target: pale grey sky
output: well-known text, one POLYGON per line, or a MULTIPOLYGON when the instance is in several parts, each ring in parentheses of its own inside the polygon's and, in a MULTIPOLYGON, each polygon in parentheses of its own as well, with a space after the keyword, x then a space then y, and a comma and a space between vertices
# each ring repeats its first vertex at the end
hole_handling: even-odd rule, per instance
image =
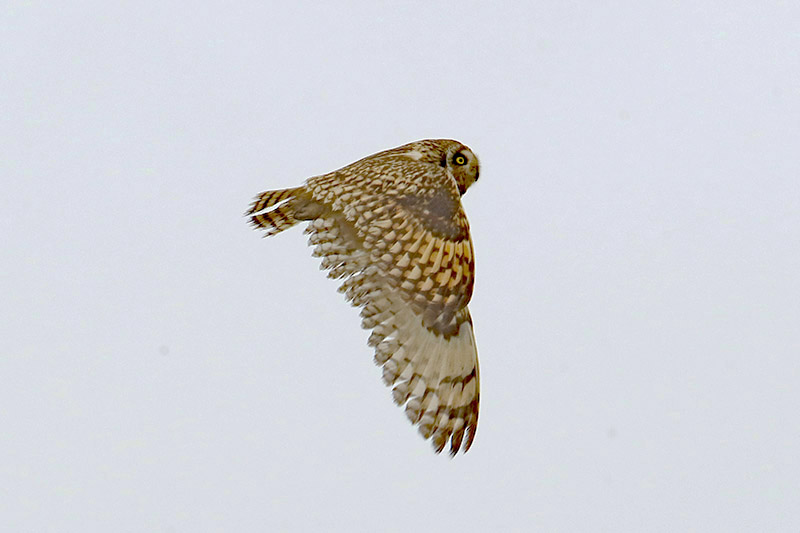
POLYGON ((6 2, 0 14, 0 177, 0 243, 0 531, 503 531, 799 531, 800 513, 800 5, 796 2, 371 2, 329 3, 37 2, 6 2), (456 137, 482 157, 481 181, 464 196, 477 254, 477 282, 471 307, 481 361, 482 401, 478 436, 471 451, 453 460, 433 453, 390 400, 354 311, 319 270, 299 228, 265 241, 241 217, 256 192, 293 185, 380 150, 427 137, 456 137))

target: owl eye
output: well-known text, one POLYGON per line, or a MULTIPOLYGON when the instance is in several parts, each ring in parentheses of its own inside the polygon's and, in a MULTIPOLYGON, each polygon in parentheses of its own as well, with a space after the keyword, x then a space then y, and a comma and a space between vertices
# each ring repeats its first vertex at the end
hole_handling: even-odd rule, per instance
POLYGON ((466 164, 467 162, 467 157, 462 153, 457 153, 453 158, 453 163, 456 165, 462 166, 466 164))

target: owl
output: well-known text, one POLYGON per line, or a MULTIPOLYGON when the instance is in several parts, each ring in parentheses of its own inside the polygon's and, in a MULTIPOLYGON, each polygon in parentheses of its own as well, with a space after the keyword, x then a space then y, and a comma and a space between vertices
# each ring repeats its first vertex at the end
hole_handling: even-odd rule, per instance
POLYGON ((450 455, 469 450, 476 433, 479 401, 479 373, 476 344, 468 304, 472 296, 474 280, 474 256, 467 218, 459 199, 479 177, 479 163, 475 154, 458 140, 421 140, 371 155, 336 171, 310 178, 300 187, 268 191, 258 195, 246 214, 253 226, 265 232, 264 236, 275 235, 301 222, 308 222, 305 232, 329 277, 342 280, 339 289, 354 306, 361 308, 362 327, 372 331, 367 344, 375 349, 374 362, 382 367, 383 381, 392 388, 393 402, 404 407, 406 415, 439 454, 449 442, 450 455))

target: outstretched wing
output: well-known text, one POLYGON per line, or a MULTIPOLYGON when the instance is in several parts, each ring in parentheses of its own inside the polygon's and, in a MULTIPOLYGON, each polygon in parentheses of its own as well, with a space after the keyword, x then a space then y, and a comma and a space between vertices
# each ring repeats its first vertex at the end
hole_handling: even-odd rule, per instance
POLYGON ((307 188, 315 205, 307 209, 316 215, 306 230, 315 255, 322 257, 322 267, 330 270, 329 277, 344 279, 340 289, 354 306, 361 307, 362 326, 373 330, 368 343, 375 348, 375 362, 383 367, 383 379, 393 390, 394 402, 404 407, 408 418, 439 452, 450 442, 450 454, 468 450, 476 434, 479 399, 479 375, 477 353, 471 318, 467 306, 471 297, 474 277, 474 262, 468 224, 460 204, 458 192, 451 180, 426 188, 415 186, 406 191, 363 193, 355 179, 345 186, 324 176, 308 181, 307 188))

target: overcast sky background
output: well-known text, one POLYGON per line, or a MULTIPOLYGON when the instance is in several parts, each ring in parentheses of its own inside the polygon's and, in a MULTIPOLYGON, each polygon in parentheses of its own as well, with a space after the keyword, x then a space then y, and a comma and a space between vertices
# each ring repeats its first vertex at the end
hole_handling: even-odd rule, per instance
POLYGON ((527 528, 548 531, 799 531, 800 521, 800 3, 788 2, 595 2, 309 3, 277 8, 270 2, 14 2, 5 2, 0 13, 0 245, 0 531, 489 531, 527 528), (241 215, 257 192, 294 185, 383 149, 431 136, 455 138, 472 147, 482 160, 481 180, 464 198, 477 253, 477 282, 471 306, 482 370, 481 415, 476 443, 464 457, 436 456, 389 399, 357 316, 311 256, 300 228, 264 241, 241 215))

